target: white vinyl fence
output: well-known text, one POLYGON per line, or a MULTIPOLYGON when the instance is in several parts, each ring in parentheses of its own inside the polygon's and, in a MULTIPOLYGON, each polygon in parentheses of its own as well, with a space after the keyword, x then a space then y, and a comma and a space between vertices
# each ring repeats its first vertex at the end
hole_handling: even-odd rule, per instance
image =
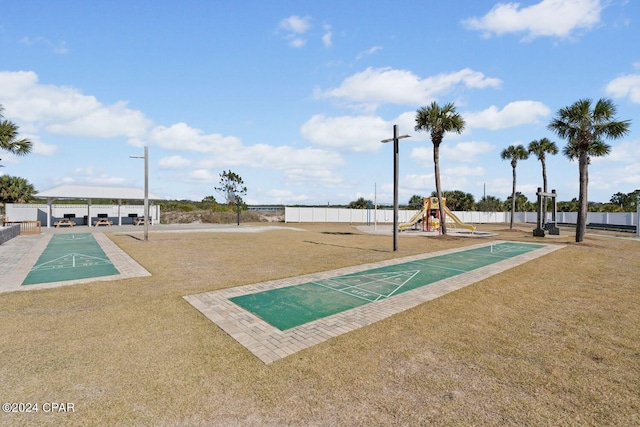
MULTIPOLYGON (((285 222, 298 223, 328 222, 343 223, 360 223, 364 224, 383 223, 393 224, 393 209, 356 209, 321 207, 285 207, 285 222)), ((453 211, 460 221, 471 224, 490 223, 510 223, 510 212, 487 212, 465 211, 453 211)), ((587 223, 635 226, 638 222, 638 213, 612 213, 588 212, 587 223)), ((521 223, 537 223, 537 212, 515 212, 514 221, 521 223)), ((577 212, 558 212, 556 220, 559 223, 576 224, 577 212)), ((414 210, 398 210, 399 223, 408 222, 418 211, 414 210)), ((547 219, 551 220, 550 212, 547 219)))

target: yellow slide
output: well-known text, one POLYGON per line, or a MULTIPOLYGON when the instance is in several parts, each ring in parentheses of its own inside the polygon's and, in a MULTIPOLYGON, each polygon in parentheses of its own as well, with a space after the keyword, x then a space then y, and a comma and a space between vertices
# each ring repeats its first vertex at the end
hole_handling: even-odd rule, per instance
POLYGON ((475 232, 476 228, 475 226, 468 224, 464 223, 450 211, 448 207, 444 206, 444 209, 445 215, 449 217, 457 225, 463 228, 469 229, 471 232, 475 232))
POLYGON ((422 206, 424 207, 412 217, 409 222, 401 224, 397 227, 401 230, 405 230, 403 229, 411 227, 414 225, 425 215, 426 211, 426 206, 422 206))

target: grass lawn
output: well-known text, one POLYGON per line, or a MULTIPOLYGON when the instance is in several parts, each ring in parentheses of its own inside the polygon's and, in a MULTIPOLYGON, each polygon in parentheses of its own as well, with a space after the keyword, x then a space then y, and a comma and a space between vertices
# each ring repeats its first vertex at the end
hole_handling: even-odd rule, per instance
POLYGON ((363 234, 347 224, 290 224, 295 230, 276 230, 259 233, 152 233, 148 243, 116 232, 108 236, 153 275, 147 277, 0 294, 0 395, 2 402, 73 402, 74 413, 0 413, 0 425, 367 425, 640 425, 640 240, 589 234, 582 244, 574 244, 571 230, 563 229, 561 238, 534 239, 529 225, 517 224, 517 231, 506 231, 504 225, 480 225, 482 231, 501 230, 497 239, 528 242, 563 243, 567 247, 377 323, 329 340, 266 366, 186 302, 184 295, 479 243, 475 240, 448 236, 431 238, 400 235, 398 252, 391 252, 391 236, 363 234))

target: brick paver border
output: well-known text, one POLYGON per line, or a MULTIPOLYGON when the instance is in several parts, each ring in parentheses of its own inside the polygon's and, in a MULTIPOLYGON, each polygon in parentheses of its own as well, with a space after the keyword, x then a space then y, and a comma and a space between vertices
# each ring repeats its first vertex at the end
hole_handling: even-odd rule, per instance
POLYGON ((283 332, 228 300, 233 297, 355 273, 371 269, 404 263, 496 244, 504 241, 493 241, 470 246, 400 258, 329 271, 191 295, 183 297, 189 303, 250 351, 264 363, 268 364, 339 335, 355 330, 386 318, 529 261, 565 247, 562 245, 545 245, 541 248, 465 273, 430 284, 416 289, 314 321, 283 332))
MULTIPOLYGON (((107 256, 119 272, 117 275, 103 276, 72 280, 29 285, 22 286, 22 283, 42 253, 54 234, 34 236, 19 236, 6 243, 7 247, 2 249, 9 251, 12 245, 22 249, 11 254, 12 258, 16 258, 6 273, 0 280, 0 293, 21 290, 30 290, 52 288, 61 286, 101 281, 118 280, 135 277, 151 276, 149 272, 123 251, 103 233, 93 233, 93 236, 107 256), (23 238, 27 240, 16 241, 23 238)), ((5 254, 8 258, 10 254, 5 254)))

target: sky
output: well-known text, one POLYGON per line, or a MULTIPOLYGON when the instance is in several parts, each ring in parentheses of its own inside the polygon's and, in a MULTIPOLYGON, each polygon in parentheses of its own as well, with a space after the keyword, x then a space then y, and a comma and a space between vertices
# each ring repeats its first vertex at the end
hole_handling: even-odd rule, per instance
MULTIPOLYGON (((92 1, 0 0, 0 99, 5 117, 20 126, 20 136, 33 141, 33 153, 19 157, 0 151, 0 173, 26 178, 39 192, 62 185, 144 187, 144 161, 129 156, 141 156, 148 145, 150 193, 169 199, 201 200, 208 195, 223 203, 225 197, 216 191, 222 172, 230 170, 241 176, 248 190, 243 199, 250 204, 346 204, 361 197, 383 204, 393 203, 393 145, 380 142, 393 136, 393 126, 411 137, 400 140, 399 200, 406 204, 413 195, 427 196, 435 190, 433 147, 427 132, 414 131, 416 110, 433 102, 454 104, 466 123, 463 134, 447 133, 439 150, 442 190, 470 192, 478 202, 486 194, 505 200, 511 194, 512 168, 499 154, 506 147, 549 137, 561 150, 567 143, 546 128, 558 110, 584 98, 610 98, 617 107, 616 119, 631 121, 629 136, 607 142, 613 147, 609 156, 592 159, 589 168, 589 201, 606 202, 617 192, 628 193, 640 188, 640 2, 625 0, 541 0, 510 2, 484 0, 422 1, 406 0, 290 1, 100 0, 92 1)), ((549 189, 556 189, 561 202, 578 197, 578 164, 560 154, 547 158, 549 189)), ((517 164, 517 189, 533 201, 542 181, 541 163, 533 156, 517 164)))

